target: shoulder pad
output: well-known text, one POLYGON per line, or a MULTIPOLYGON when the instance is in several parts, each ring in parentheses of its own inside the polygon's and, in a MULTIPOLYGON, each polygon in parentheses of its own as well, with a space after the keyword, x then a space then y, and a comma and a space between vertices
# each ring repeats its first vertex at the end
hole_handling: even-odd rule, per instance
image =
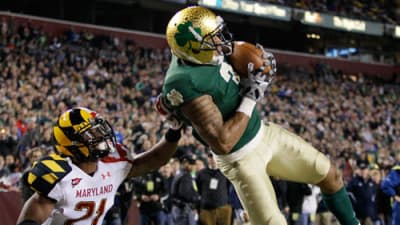
POLYGON ((26 177, 26 182, 30 187, 31 189, 40 194, 47 196, 48 194, 56 184, 72 170, 66 159, 56 154, 52 154, 43 158, 42 158, 37 162, 33 166, 28 173, 26 177))

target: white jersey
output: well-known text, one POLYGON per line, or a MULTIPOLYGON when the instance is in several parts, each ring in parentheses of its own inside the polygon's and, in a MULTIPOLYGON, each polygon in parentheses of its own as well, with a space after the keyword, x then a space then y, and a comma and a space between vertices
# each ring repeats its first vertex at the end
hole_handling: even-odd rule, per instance
POLYGON ((125 157, 107 157, 103 160, 99 161, 96 172, 91 176, 72 163, 70 159, 52 155, 48 157, 41 159, 30 172, 31 176, 39 176, 42 178, 29 182, 29 175, 28 181, 33 189, 41 194, 50 198, 57 202, 51 216, 43 224, 47 225, 51 224, 78 225, 101 225, 107 211, 112 207, 117 190, 119 186, 127 176, 131 168, 131 164, 125 157), (52 180, 51 176, 54 176, 52 180))

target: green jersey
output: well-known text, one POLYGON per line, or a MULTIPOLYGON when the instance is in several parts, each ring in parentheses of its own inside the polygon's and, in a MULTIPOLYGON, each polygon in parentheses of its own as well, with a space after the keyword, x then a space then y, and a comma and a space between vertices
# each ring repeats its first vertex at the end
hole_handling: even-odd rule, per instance
MULTIPOLYGON (((234 72, 232 68, 228 63, 224 62, 219 65, 199 65, 193 66, 180 63, 177 57, 173 56, 164 83, 162 92, 165 97, 167 104, 176 110, 179 117, 189 124, 191 123, 181 113, 180 108, 183 104, 203 95, 208 95, 212 96, 214 102, 219 109, 225 121, 234 115, 242 99, 239 93, 239 77, 234 72)), ((245 132, 232 150, 233 152, 239 149, 251 140, 257 133, 261 125, 259 113, 254 109, 245 132)), ((204 144, 206 144, 195 131, 193 128, 193 135, 204 144)))

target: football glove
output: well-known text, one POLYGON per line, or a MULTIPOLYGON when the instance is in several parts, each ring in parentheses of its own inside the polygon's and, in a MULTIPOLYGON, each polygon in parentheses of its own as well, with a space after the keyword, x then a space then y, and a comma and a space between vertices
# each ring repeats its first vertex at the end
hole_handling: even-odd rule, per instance
POLYGON ((272 80, 272 78, 268 80, 263 80, 267 77, 263 74, 263 68, 261 67, 255 70, 254 68, 254 64, 249 62, 248 67, 248 72, 249 78, 247 79, 241 79, 241 91, 242 95, 252 99, 257 102, 261 100, 264 96, 264 94, 270 84, 272 80))
POLYGON ((162 94, 161 94, 157 96, 155 107, 158 112, 161 116, 165 123, 166 122, 170 128, 174 130, 178 130, 182 128, 183 124, 176 116, 171 108, 166 105, 168 104, 166 104, 162 94))
MULTIPOLYGON (((269 76, 268 75, 273 77, 276 73, 277 71, 276 60, 274 56, 271 52, 266 51, 264 47, 260 44, 257 43, 256 46, 258 48, 263 52, 262 56, 263 60, 263 64, 264 68, 266 67, 270 67, 269 74, 265 74, 265 75, 269 76)), ((268 78, 271 79, 273 78, 268 78)))

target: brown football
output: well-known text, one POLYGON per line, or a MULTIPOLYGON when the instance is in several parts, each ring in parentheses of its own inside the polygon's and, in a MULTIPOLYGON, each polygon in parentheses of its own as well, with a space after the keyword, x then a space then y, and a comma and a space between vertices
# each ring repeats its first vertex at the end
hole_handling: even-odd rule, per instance
MULTIPOLYGON (((237 73, 241 76, 239 77, 243 77, 247 78, 248 76, 248 63, 252 62, 254 64, 254 68, 257 69, 261 66, 262 66, 263 62, 262 54, 263 54, 262 50, 258 48, 253 44, 247 42, 241 41, 236 41, 235 40, 232 54, 229 57, 229 61, 236 73, 237 73)), ((264 69, 265 74, 266 73, 270 70, 269 66, 264 69)))

